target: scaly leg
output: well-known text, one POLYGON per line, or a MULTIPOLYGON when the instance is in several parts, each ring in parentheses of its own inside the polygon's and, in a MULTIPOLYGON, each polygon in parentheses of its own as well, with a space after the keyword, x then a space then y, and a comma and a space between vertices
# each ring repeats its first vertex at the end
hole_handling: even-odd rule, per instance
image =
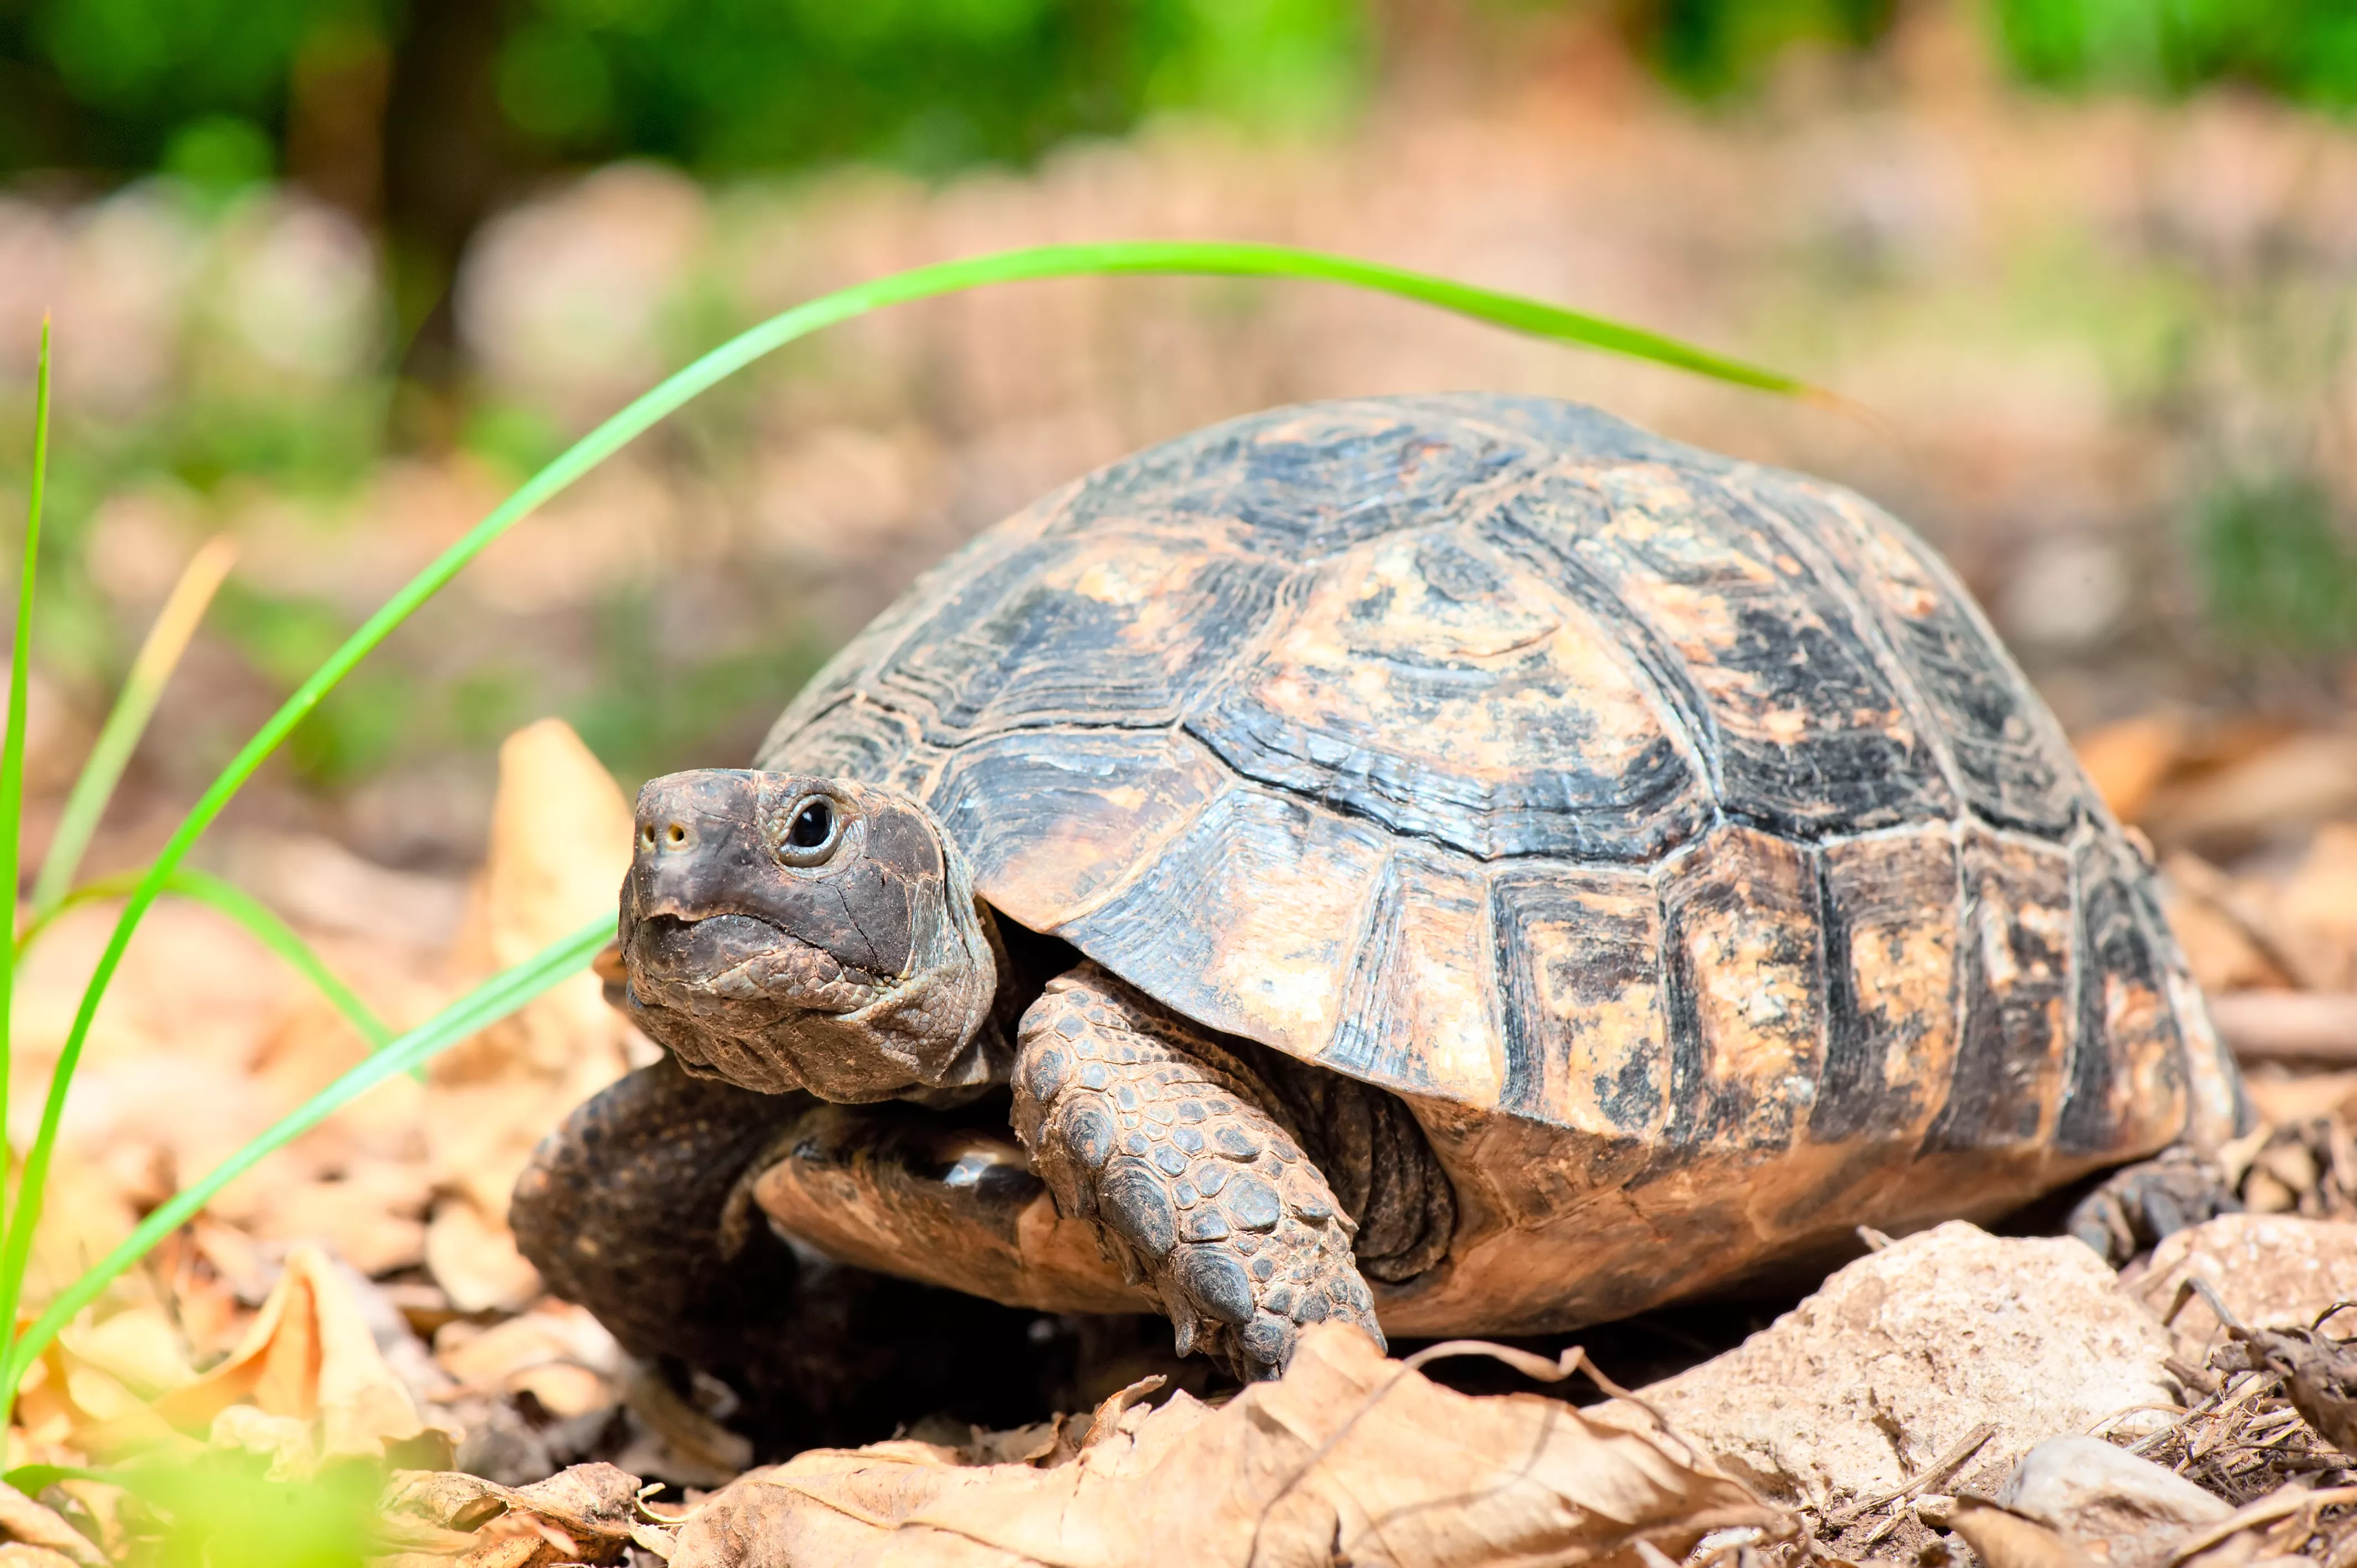
POLYGON ((1289 1361, 1298 1327, 1330 1317, 1355 1323, 1383 1344, 1370 1294, 1351 1254, 1353 1226, 1270 1094, 1247 1067, 1207 1035, 1091 963, 1055 980, 1021 1020, 1015 1079, 1015 1124, 1062 1214, 1096 1219, 1109 1250, 1132 1280, 1150 1283, 1172 1320, 1180 1354, 1201 1348, 1247 1380, 1276 1375, 1289 1361))
POLYGON ((2117 1269, 2169 1235, 2224 1213, 2238 1212, 2244 1208, 2222 1168, 2190 1147, 2177 1144, 2152 1158, 2115 1170, 2073 1206, 2066 1222, 2067 1231, 2088 1244, 2112 1266, 2117 1269))
MULTIPOLYGON (((587 1306, 631 1355, 654 1362, 677 1360, 723 1379, 747 1402, 733 1422, 774 1452, 874 1441, 910 1410, 933 1409, 952 1382, 962 1391, 960 1410, 1003 1424, 1057 1399, 1061 1369, 1028 1337, 1038 1314, 797 1253, 767 1222, 750 1190, 762 1157, 812 1116, 833 1111, 803 1094, 769 1095, 688 1075, 669 1057, 625 1077, 581 1106, 543 1143, 518 1185, 510 1212, 519 1245, 559 1297, 587 1306)), ((937 1196, 945 1212, 975 1195, 950 1190, 937 1196)))

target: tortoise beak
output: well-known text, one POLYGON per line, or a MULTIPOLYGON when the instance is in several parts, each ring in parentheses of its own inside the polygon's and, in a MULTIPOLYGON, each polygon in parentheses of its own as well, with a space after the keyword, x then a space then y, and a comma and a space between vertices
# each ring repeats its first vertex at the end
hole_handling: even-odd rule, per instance
POLYGON ((746 770, 704 769, 664 776, 646 783, 637 799, 634 859, 625 888, 625 945, 629 925, 664 915, 689 923, 736 908, 743 892, 769 873, 770 856, 759 840, 758 776, 746 770))

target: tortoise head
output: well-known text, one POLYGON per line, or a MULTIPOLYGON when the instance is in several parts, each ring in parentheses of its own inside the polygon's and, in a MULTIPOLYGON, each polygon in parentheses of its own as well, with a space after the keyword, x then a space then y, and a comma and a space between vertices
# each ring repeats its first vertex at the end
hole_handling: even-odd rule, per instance
POLYGON ((702 770, 671 774, 645 784, 637 800, 635 858, 620 895, 619 1004, 691 1071, 770 1093, 803 1088, 831 1101, 854 1102, 979 1083, 992 1075, 990 1013, 997 975, 986 915, 976 904, 963 860, 922 803, 898 792, 844 780, 744 770, 702 770))

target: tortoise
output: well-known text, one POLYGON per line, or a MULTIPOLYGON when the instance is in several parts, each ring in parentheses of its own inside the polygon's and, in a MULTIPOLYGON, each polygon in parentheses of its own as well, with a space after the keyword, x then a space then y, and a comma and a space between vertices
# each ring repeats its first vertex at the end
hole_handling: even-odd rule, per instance
MULTIPOLYGON (((516 1195, 519 1240, 556 1291, 591 1305, 632 1348, 759 1334, 774 1289, 743 1261, 763 1224, 832 1259, 1044 1310, 1164 1311, 1177 1340, 1250 1380, 1283 1369, 1303 1325, 1339 1318, 1376 1335, 1540 1334, 1619 1317, 1837 1251, 1857 1230, 2001 1214, 2093 1172, 2224 1141, 2251 1113, 2158 906, 2147 858, 2093 791, 2050 714, 1944 563, 1899 521, 1850 490, 1682 446, 1572 403, 1468 393, 1282 407, 1169 441, 1074 482, 977 537, 907 591, 800 693, 746 769, 675 773, 644 786, 608 993, 669 1055, 588 1103, 539 1150, 516 1195)), ((2078 1225, 2094 1242, 2187 1185, 2158 1165, 2158 1186, 2111 1185, 2078 1225)))

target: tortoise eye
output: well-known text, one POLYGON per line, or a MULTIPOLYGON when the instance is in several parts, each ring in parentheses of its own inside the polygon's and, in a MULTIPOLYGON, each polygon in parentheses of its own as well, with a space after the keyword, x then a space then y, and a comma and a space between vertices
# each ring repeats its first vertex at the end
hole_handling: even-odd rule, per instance
POLYGON ((839 844, 842 835, 842 820, 833 801, 824 796, 812 796, 797 803, 787 815, 785 831, 776 845, 780 860, 791 865, 810 866, 823 863, 839 844))

